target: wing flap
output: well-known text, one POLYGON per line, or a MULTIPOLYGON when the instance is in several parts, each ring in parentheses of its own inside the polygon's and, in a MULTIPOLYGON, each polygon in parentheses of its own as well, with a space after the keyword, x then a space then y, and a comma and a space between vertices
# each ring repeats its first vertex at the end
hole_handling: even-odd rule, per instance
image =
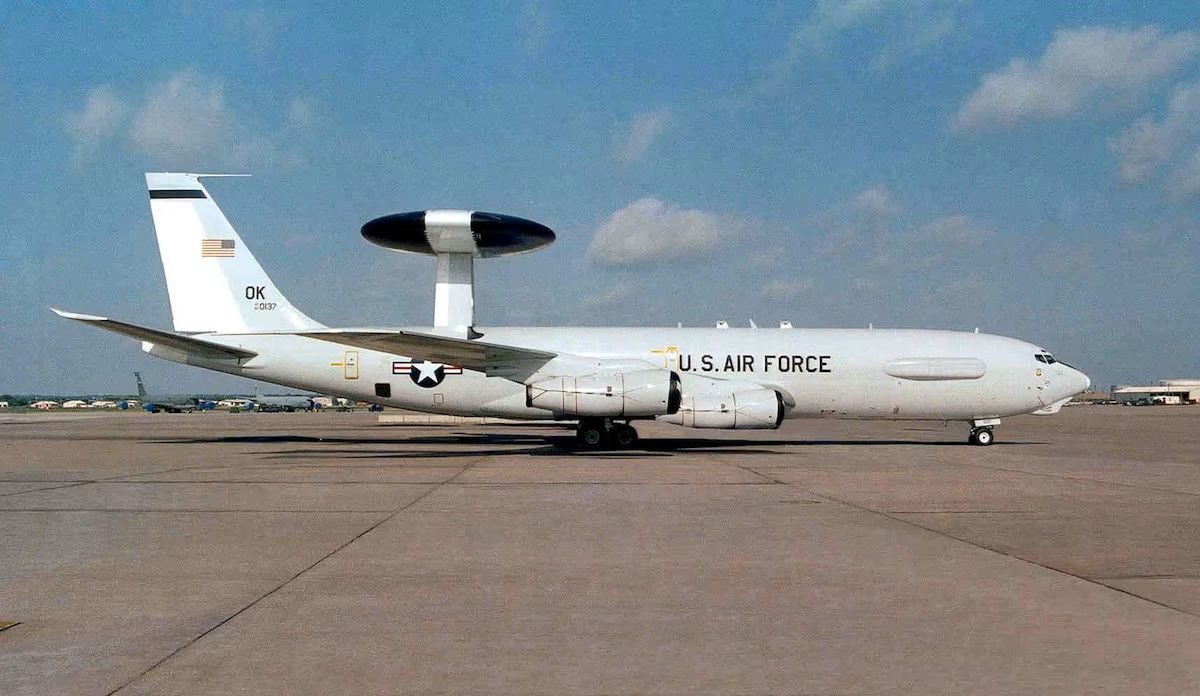
POLYGON ((257 356, 256 352, 224 345, 190 336, 145 327, 102 317, 63 311, 53 307, 50 309, 59 316, 133 338, 205 358, 243 360, 257 356))
POLYGON ((369 349, 392 354, 427 359, 435 362, 446 363, 500 377, 513 378, 530 374, 555 357, 556 353, 486 342, 475 339, 463 339, 403 330, 387 331, 372 329, 329 329, 299 332, 299 335, 349 346, 369 349))

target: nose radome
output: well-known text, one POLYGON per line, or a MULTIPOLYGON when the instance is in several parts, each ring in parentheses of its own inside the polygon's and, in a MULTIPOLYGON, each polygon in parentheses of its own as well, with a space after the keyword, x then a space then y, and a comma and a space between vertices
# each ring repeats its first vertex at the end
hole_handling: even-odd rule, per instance
POLYGON ((1087 390, 1091 384, 1090 378, 1081 371, 1072 368, 1073 380, 1077 389, 1075 393, 1081 393, 1087 390))

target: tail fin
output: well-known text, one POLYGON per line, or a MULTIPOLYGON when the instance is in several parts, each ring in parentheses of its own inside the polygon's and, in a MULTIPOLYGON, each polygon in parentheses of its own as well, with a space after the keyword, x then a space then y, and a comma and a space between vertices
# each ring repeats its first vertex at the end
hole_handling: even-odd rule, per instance
POLYGON ((192 333, 212 332, 225 333, 302 330, 323 327, 297 309, 280 293, 199 181, 202 175, 178 173, 146 173, 150 205, 165 274, 175 331, 192 333))
POLYGON ((147 394, 141 377, 140 372, 136 371, 134 373, 137 386, 137 392, 139 397, 144 398, 147 394))

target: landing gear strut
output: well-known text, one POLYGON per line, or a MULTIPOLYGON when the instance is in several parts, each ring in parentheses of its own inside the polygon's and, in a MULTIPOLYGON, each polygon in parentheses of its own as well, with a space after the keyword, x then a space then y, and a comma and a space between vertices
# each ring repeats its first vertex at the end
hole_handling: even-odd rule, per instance
POLYGON ((631 447, 638 441, 638 433, 634 428, 626 423, 616 423, 606 418, 586 418, 580 420, 577 432, 577 442, 581 448, 590 449, 598 449, 612 447, 623 449, 631 447))
POLYGON ((978 446, 988 446, 992 444, 994 440, 993 426, 999 424, 999 419, 989 419, 973 421, 968 440, 970 444, 978 446))

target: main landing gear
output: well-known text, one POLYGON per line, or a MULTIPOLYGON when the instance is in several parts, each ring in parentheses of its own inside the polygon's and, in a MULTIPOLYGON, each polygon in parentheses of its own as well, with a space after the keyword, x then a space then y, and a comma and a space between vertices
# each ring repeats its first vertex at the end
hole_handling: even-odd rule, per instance
POLYGON ((638 433, 633 427, 626 423, 618 423, 606 418, 586 418, 580 420, 577 430, 577 442, 580 447, 586 449, 599 449, 610 448, 625 449, 634 446, 638 439, 638 433))
POLYGON ((978 446, 988 446, 994 443, 993 427, 999 424, 999 419, 973 420, 967 443, 978 446))

